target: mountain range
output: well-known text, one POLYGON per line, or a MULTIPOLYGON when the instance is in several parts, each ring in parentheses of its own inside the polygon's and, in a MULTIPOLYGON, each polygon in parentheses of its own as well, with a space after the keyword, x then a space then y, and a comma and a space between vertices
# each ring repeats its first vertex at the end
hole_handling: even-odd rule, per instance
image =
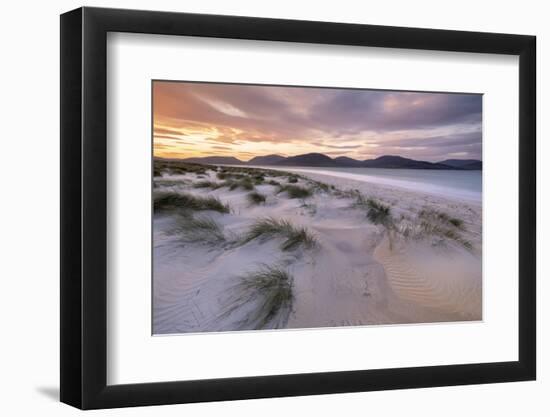
POLYGON ((261 165, 284 166, 332 167, 351 167, 407 169, 463 170, 482 170, 482 161, 470 159, 449 159, 438 162, 421 161, 393 155, 385 155, 374 159, 362 160, 358 160, 347 157, 330 158, 329 156, 319 153, 309 153, 288 157, 274 155, 258 156, 253 158, 248 161, 242 161, 234 157, 216 156, 187 158, 182 160, 186 162, 209 164, 236 165, 261 165))

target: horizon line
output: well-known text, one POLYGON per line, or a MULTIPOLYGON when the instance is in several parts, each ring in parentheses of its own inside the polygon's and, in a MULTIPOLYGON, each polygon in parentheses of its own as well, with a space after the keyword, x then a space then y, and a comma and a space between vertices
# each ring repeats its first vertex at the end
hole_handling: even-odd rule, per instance
POLYGON ((344 157, 359 162, 372 161, 384 157, 397 157, 419 162, 426 162, 434 164, 449 160, 468 161, 476 161, 483 162, 482 159, 472 158, 447 158, 434 162, 420 159, 416 159, 394 154, 386 154, 369 159, 358 159, 346 156, 332 157, 320 152, 310 152, 302 154, 298 154, 290 156, 285 156, 278 154, 268 154, 255 156, 247 160, 243 160, 231 155, 211 155, 201 156, 179 157, 173 157, 157 156, 153 154, 153 158, 177 160, 195 159, 216 158, 234 158, 241 162, 250 162, 253 158, 272 156, 278 156, 284 158, 290 158, 300 156, 316 154, 318 155, 322 155, 332 160, 344 157))

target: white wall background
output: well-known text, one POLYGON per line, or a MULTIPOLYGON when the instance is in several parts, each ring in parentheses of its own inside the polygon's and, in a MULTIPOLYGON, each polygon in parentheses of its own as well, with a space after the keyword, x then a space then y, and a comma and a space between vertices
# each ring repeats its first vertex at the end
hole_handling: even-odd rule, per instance
MULTIPOLYGON (((2 415, 77 415, 77 410, 57 402, 59 371, 58 351, 59 199, 59 14, 82 5, 79 1, 61 0, 54 3, 33 1, 3 4, 1 24, 0 106, 2 153, 0 172, 3 199, 0 205, 1 278, 0 317, 2 340, 0 344, 0 409, 2 415)), ((550 210, 550 192, 543 193, 543 187, 550 178, 550 165, 541 166, 550 156, 549 147, 542 143, 550 125, 543 118, 550 93, 550 84, 543 74, 550 73, 550 27, 547 23, 545 3, 536 0, 483 2, 467 0, 456 2, 395 0, 390 2, 357 2, 345 0, 334 2, 283 0, 265 2, 250 0, 205 0, 197 1, 157 0, 89 1, 85 5, 204 13, 227 14, 452 29, 533 34, 538 36, 539 226, 539 309, 539 377, 537 382, 291 398, 99 411, 93 415, 163 416, 187 414, 195 416, 318 415, 405 415, 409 416, 520 415, 539 416, 548 415, 550 408, 546 395, 550 392, 549 329, 550 305, 543 302, 550 297, 550 284, 544 279, 550 274, 550 262, 545 257, 550 249, 550 221, 539 214, 550 210)))

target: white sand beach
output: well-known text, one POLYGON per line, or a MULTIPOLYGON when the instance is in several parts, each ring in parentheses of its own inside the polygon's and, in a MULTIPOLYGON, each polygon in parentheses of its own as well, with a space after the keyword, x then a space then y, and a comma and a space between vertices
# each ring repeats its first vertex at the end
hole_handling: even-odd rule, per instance
POLYGON ((154 180, 153 333, 158 334, 286 328, 303 328, 482 320, 481 203, 438 196, 347 176, 298 170, 292 176, 290 167, 281 172, 251 168, 215 167, 173 169, 169 166, 160 166, 154 180))

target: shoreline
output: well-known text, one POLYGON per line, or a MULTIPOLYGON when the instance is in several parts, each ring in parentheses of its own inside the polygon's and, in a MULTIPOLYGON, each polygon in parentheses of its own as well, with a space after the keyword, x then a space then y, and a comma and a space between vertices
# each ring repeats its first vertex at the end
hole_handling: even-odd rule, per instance
POLYGON ((405 192, 432 196, 436 196, 442 199, 447 199, 455 201, 467 200, 470 204, 482 205, 482 192, 468 191, 469 190, 449 192, 449 188, 417 182, 372 175, 356 174, 351 172, 324 170, 325 169, 314 167, 285 167, 259 166, 251 166, 252 168, 277 170, 278 171, 295 173, 305 175, 321 176, 326 179, 330 177, 343 179, 359 183, 366 183, 381 187, 397 187, 405 192))

